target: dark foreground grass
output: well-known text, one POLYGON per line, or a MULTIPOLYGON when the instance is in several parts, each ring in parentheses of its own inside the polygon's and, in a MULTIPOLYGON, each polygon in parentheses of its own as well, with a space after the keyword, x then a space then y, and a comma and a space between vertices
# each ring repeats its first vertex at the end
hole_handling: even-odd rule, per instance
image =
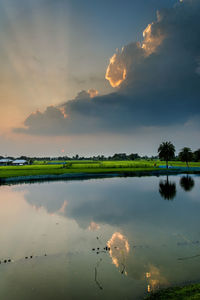
POLYGON ((151 294, 144 299, 147 300, 189 300, 193 300, 200 299, 200 284, 192 284, 194 285, 190 285, 182 287, 178 287, 170 288, 163 290, 161 290, 151 294))

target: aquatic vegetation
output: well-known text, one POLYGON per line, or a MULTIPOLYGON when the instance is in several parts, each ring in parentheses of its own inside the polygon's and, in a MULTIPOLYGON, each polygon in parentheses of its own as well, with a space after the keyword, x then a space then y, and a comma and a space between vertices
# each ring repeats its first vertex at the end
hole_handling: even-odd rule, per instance
POLYGON ((188 285, 183 287, 179 287, 169 288, 164 290, 160 290, 154 293, 152 293, 144 299, 149 300, 155 300, 153 299, 160 300, 158 299, 167 300, 173 300, 178 299, 185 300, 196 299, 200 299, 200 284, 195 284, 191 285, 188 285))

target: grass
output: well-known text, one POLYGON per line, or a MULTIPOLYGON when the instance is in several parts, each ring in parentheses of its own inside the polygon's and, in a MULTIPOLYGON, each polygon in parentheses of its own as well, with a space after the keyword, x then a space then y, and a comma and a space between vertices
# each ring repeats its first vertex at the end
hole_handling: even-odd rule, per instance
POLYGON ((200 299, 200 284, 192 284, 194 285, 190 285, 182 287, 178 287, 170 288, 163 290, 161 290, 151 294, 144 299, 149 300, 176 300, 193 300, 200 299))
MULTIPOLYGON (((4 178, 22 176, 45 175, 55 175, 75 173, 113 173, 136 172, 151 171, 156 170, 158 165, 165 165, 165 162, 156 161, 157 166, 155 167, 155 161, 140 160, 136 161, 76 161, 71 161, 61 164, 55 164, 51 165, 44 161, 40 161, 40 165, 36 160, 33 165, 19 166, 0 166, 0 178, 4 178)), ((169 165, 186 167, 186 164, 181 162, 170 162, 169 165)), ((200 167, 200 162, 196 163, 191 163, 190 166, 193 167, 200 167)))
MULTIPOLYGON (((187 167, 186 163, 185 162, 177 161, 170 161, 169 164, 169 166, 185 167, 187 167)), ((200 162, 189 162, 189 167, 200 167, 200 162)), ((158 164, 160 165, 164 165, 167 164, 163 161, 158 161, 158 164)))

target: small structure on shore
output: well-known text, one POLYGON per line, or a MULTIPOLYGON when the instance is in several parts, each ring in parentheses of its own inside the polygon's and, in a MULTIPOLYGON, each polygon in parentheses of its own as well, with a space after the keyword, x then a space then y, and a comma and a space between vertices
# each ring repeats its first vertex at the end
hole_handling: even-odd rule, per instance
POLYGON ((11 164, 12 162, 12 160, 10 159, 6 159, 2 158, 4 159, 0 159, 0 166, 6 166, 11 164))
POLYGON ((28 161, 26 160, 21 159, 17 159, 13 161, 12 160, 12 165, 18 166, 27 165, 28 163, 28 161))

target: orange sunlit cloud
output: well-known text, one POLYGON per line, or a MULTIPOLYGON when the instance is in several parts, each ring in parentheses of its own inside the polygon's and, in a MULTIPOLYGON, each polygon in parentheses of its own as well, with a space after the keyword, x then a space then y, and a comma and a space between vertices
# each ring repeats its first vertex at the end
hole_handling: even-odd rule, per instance
POLYGON ((88 90, 88 94, 90 95, 90 98, 93 98, 97 96, 98 95, 98 91, 95 89, 92 88, 88 90))
POLYGON ((156 35, 153 35, 152 32, 152 27, 153 23, 149 24, 148 25, 143 32, 143 34, 144 40, 142 44, 142 48, 145 50, 146 54, 146 56, 148 56, 154 52, 155 52, 157 47, 161 44, 164 38, 164 36, 160 33, 157 32, 156 35))
POLYGON ((61 107, 60 110, 63 115, 64 118, 67 118, 67 113, 66 115, 65 108, 63 107, 61 107))
MULTIPOLYGON (((123 81, 127 78, 127 74, 130 66, 131 66, 126 52, 124 51, 125 47, 123 47, 121 51, 117 50, 117 51, 110 59, 110 61, 106 71, 105 77, 109 82, 111 86, 115 88, 120 86, 123 81)), ((164 39, 164 35, 157 29, 155 29, 155 32, 152 32, 152 26, 154 26, 154 23, 152 23, 147 26, 143 32, 143 37, 144 39, 142 43, 136 43, 137 48, 141 50, 142 50, 142 56, 146 57, 150 55, 156 51, 156 50, 161 44, 164 39)), ((137 63, 139 59, 136 55, 135 59, 136 63, 137 63)), ((159 13, 158 12, 157 18, 158 16, 158 21, 160 17, 159 13)))
POLYGON ((120 85, 126 78, 127 73, 126 70, 125 65, 121 62, 120 64, 117 59, 117 55, 116 53, 111 57, 110 62, 107 69, 105 77, 110 83, 112 87, 116 87, 120 86, 120 85))

